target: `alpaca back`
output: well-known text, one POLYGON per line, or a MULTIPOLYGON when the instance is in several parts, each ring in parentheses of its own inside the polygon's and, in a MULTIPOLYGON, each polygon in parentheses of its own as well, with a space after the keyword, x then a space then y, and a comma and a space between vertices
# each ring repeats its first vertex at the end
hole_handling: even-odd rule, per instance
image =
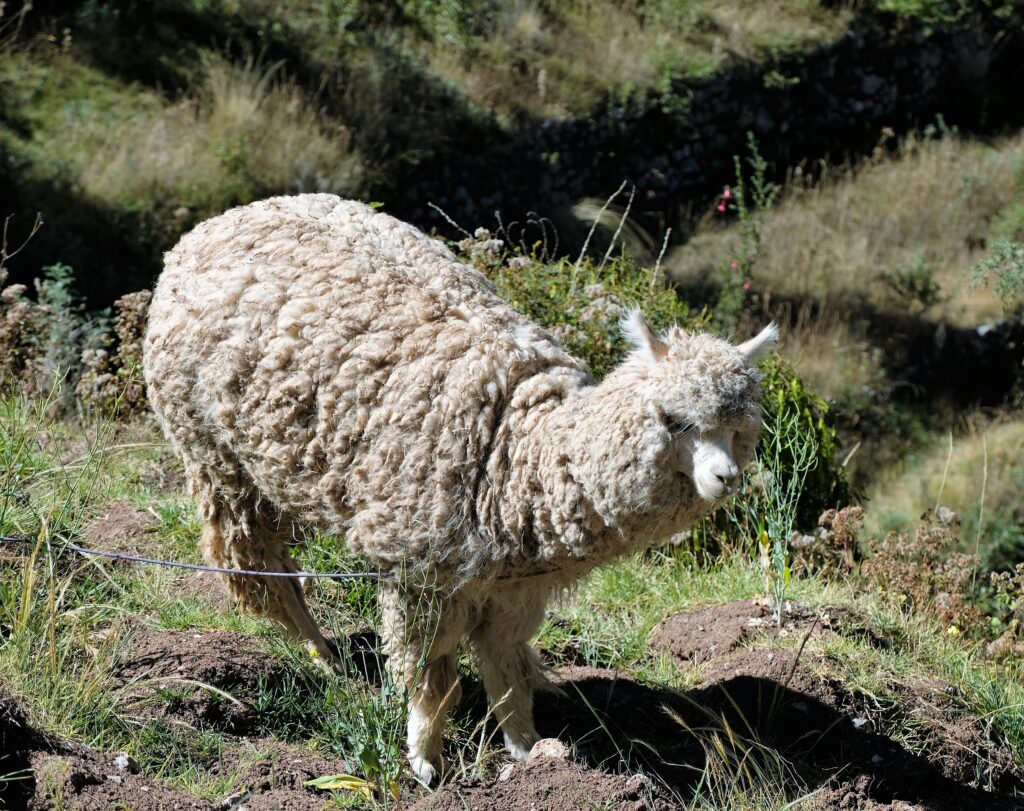
POLYGON ((168 254, 153 300, 143 362, 153 407, 192 477, 213 474, 229 453, 244 472, 244 481, 220 483, 222 487, 253 487, 288 518, 346 535, 352 550, 386 566, 426 557, 459 565, 466 533, 477 533, 472 514, 496 430, 516 389, 528 381, 550 380, 545 396, 557 401, 591 379, 582 364, 565 353, 550 336, 503 302, 483 275, 459 262, 443 244, 370 207, 328 195, 303 195, 268 200, 232 210, 199 225, 168 254))

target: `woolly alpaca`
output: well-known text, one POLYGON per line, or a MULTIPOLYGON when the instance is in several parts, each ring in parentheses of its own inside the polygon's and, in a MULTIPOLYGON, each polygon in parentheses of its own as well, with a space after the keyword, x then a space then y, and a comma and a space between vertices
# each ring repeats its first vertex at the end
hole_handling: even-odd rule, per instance
MULTIPOLYGON (((635 312, 623 324, 635 351, 600 384, 547 333, 500 300, 486 277, 459 262, 443 244, 366 205, 322 194, 275 198, 226 212, 196 227, 169 254, 153 298, 143 359, 153 409, 183 462, 203 520, 201 547, 208 563, 236 569, 296 570, 288 549, 295 525, 311 525, 345 537, 349 550, 400 576, 381 583, 382 634, 390 669, 410 689, 409 758, 416 776, 429 783, 438 768, 445 713, 460 697, 454 653, 468 639, 509 749, 524 758, 537 738, 532 719, 532 690, 544 681, 531 642, 550 596, 598 564, 666 538, 714 508, 753 453, 760 425, 760 392, 754 361, 778 337, 773 325, 740 347, 675 328, 656 336, 635 312)), ((229 588, 242 607, 268 614, 326 658, 331 655, 294 579, 228 576, 229 588)))

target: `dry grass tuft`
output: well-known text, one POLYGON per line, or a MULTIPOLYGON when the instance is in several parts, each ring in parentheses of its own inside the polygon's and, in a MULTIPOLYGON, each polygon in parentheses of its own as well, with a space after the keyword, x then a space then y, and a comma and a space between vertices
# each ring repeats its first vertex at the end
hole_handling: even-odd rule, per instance
MULTIPOLYGON (((868 530, 878 533, 890 528, 906 528, 914 517, 940 504, 966 517, 977 516, 982 496, 982 485, 987 466, 987 485, 985 491, 985 514, 994 518, 1015 512, 1020 502, 1020 492, 1024 479, 1024 421, 990 422, 977 414, 965 433, 953 438, 951 454, 948 436, 939 438, 928 448, 907 458, 879 477, 869 492, 871 524, 868 530)), ((992 527, 982 527, 983 540, 992 527)), ((973 543, 975 539, 972 531, 969 540, 973 543)))
POLYGON ((15 53, 0 66, 0 83, 15 81, 24 102, 20 112, 32 134, 29 139, 0 127, 0 139, 12 153, 29 159, 33 173, 67 184, 83 196, 119 210, 148 217, 151 229, 174 237, 184 226, 235 204, 271 194, 310 191, 351 192, 358 182, 359 161, 350 148, 347 130, 321 115, 313 99, 281 74, 280 64, 233 63, 208 55, 193 87, 177 102, 169 102, 159 93, 119 82, 61 52, 15 53))
MULTIPOLYGON (((974 324, 1001 315, 1000 299, 989 289, 971 287, 968 270, 982 257, 993 229, 999 229, 1004 212, 1024 200, 1024 136, 1015 136, 993 145, 966 141, 950 135, 933 139, 908 138, 893 157, 857 168, 827 171, 821 180, 805 185, 798 171, 791 176, 784 200, 766 217, 762 246, 755 271, 755 286, 780 295, 816 298, 841 307, 851 301, 894 310, 923 309, 921 305, 901 297, 886 278, 922 264, 939 287, 940 301, 928 309, 929 314, 959 324, 974 324)), ((727 261, 730 241, 735 239, 734 227, 721 228, 709 220, 691 242, 665 260, 672 277, 684 282, 711 276, 727 261)))
POLYGON ((730 0, 697 3, 660 0, 653 2, 597 0, 558 5, 529 0, 518 0, 499 5, 471 31, 459 47, 440 47, 433 41, 420 43, 417 51, 433 72, 461 88, 473 103, 502 114, 537 116, 568 115, 587 112, 609 92, 662 86, 670 77, 706 77, 733 58, 759 58, 778 51, 812 46, 836 37, 848 26, 853 13, 846 7, 828 9, 819 4, 787 0, 752 5, 730 0))
POLYGON ((255 192, 343 191, 354 184, 355 164, 348 148, 348 136, 344 128, 326 129, 315 107, 297 86, 279 78, 280 65, 233 64, 211 57, 205 61, 203 80, 187 98, 162 110, 140 114, 124 128, 100 136, 104 141, 80 176, 82 185, 98 198, 114 203, 163 197, 182 199, 196 185, 208 187, 210 196, 236 195, 241 199, 250 188, 255 192))

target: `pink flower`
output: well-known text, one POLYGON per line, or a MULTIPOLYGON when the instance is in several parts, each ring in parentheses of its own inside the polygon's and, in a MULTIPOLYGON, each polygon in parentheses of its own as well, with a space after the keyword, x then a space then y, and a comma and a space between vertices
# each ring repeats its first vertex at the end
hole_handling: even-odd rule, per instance
POLYGON ((730 263, 730 268, 734 270, 738 268, 738 264, 736 260, 730 263))
POLYGON ((723 200, 727 201, 731 199, 731 191, 729 186, 725 186, 723 190, 722 196, 723 200))
POLYGON ((723 203, 719 203, 716 207, 716 210, 720 212, 725 212, 726 210, 726 206, 724 202, 721 202, 723 203))
POLYGON ((749 281, 743 283, 742 288, 745 290, 749 290, 751 286, 749 281))

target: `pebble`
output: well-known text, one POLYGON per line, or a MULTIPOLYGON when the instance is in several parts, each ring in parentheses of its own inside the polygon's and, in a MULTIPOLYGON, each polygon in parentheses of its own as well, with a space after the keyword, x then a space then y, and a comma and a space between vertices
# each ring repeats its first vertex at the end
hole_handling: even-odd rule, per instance
POLYGON ((118 770, 122 771, 126 770, 133 774, 137 774, 140 769, 138 764, 130 755, 122 752, 115 756, 113 760, 114 765, 118 770))
POLYGON ((530 751, 528 758, 528 763, 541 758, 554 758, 566 761, 569 757, 569 750, 560 740, 553 738, 545 738, 537 742, 530 751))
POLYGON ((509 763, 503 766, 499 772, 497 779, 500 782, 505 782, 511 778, 515 768, 515 764, 509 763))

